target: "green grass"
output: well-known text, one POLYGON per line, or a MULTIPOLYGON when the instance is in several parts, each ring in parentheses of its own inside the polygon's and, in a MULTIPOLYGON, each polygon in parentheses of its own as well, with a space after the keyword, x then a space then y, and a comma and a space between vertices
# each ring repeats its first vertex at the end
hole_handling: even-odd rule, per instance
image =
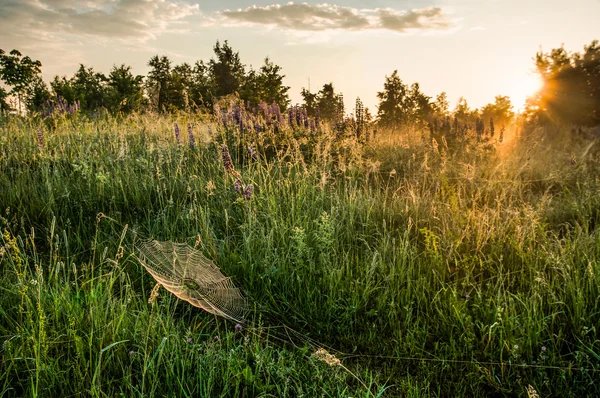
POLYGON ((592 396, 600 394, 600 212, 600 143, 564 134, 539 131, 502 143, 466 139, 423 141, 418 133, 380 135, 368 144, 327 133, 312 135, 289 130, 259 135, 224 129, 206 118, 192 115, 169 116, 136 115, 125 118, 58 118, 47 121, 14 118, 0 119, 0 254, 0 396, 354 396, 526 396, 535 389, 541 396, 592 396), (155 302, 147 302, 155 283, 133 255, 134 239, 151 238, 189 243, 211 258, 249 298, 248 325, 236 332, 233 325, 178 300, 162 288, 155 302), (233 191, 234 178, 225 173, 220 157, 222 143, 227 143, 244 182, 256 186, 250 202, 233 191), (195 123, 197 149, 174 142, 172 122, 195 123), (328 366, 313 355, 324 346, 345 366, 328 366), (248 143, 254 144, 261 160, 252 162, 245 150, 248 143), (45 149, 39 150, 35 130, 43 128, 45 149))

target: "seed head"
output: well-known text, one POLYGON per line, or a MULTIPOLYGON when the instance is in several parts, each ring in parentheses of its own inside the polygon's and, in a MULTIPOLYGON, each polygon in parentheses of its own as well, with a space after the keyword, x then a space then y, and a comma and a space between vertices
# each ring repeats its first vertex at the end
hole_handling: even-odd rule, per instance
POLYGON ((38 129, 37 132, 38 147, 40 151, 43 151, 44 149, 44 140, 43 133, 41 129, 38 129))
POLYGON ((323 348, 319 348, 312 356, 316 359, 325 363, 330 366, 337 366, 341 365, 341 361, 333 355, 329 353, 323 348))

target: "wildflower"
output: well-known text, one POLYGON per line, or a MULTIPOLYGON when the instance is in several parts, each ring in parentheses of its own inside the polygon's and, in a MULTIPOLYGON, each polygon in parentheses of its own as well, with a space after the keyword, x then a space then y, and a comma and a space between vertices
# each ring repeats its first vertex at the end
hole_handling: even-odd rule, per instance
POLYGON ((129 353, 130 356, 132 356, 136 353, 132 350, 130 350, 129 353))
POLYGON ((235 191, 239 194, 242 194, 243 189, 242 185, 242 181, 240 179, 236 179, 236 181, 234 183, 234 187, 235 191))
POLYGON ((215 335, 213 340, 215 341, 213 342, 219 342, 220 340, 219 336, 217 335, 215 335))
POLYGON ((543 352, 547 351, 547 347, 546 346, 542 346, 541 349, 543 352))
POLYGON ((187 339, 187 344, 191 344, 192 343, 192 339, 193 338, 189 337, 187 339))
POLYGON ((193 132, 191 123, 188 123, 188 131, 189 145, 191 149, 195 149, 196 143, 195 145, 195 140, 193 132))
POLYGON ((180 142, 180 131, 179 127, 177 123, 174 123, 174 132, 177 144, 181 143, 180 142))
POLYGON ((242 325, 238 323, 239 324, 236 324, 234 328, 235 328, 235 331, 241 331, 242 329, 242 325))
POLYGON ((246 187, 243 194, 246 200, 251 200, 253 191, 254 190, 254 186, 251 184, 247 186, 246 187))
POLYGON ((222 148, 222 158, 224 167, 226 172, 233 175, 236 175, 237 173, 235 170, 231 156, 228 148, 225 144, 222 148))

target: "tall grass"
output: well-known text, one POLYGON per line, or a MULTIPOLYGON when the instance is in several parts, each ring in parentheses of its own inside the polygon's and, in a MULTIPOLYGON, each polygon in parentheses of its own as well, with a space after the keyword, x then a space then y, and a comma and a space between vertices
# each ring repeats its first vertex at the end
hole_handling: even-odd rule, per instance
POLYGON ((0 396, 50 396, 82 394, 96 396, 452 396, 526 395, 591 396, 600 393, 600 265, 600 178, 600 143, 564 133, 537 132, 502 143, 464 138, 438 142, 409 131, 399 135, 379 134, 375 140, 363 144, 350 135, 283 129, 277 132, 243 133, 198 116, 135 115, 127 118, 58 118, 43 125, 36 119, 4 119, 0 136, 0 227, 3 233, 0 266, 0 396), (252 303, 249 324, 237 332, 232 324, 184 304, 161 289, 157 299, 148 301, 155 283, 135 259, 133 245, 141 236, 187 243, 198 248, 236 282, 252 303), (249 201, 237 192, 221 161, 221 147, 226 144, 243 183, 256 187, 249 201), (194 126, 195 148, 176 141, 172 123, 194 126), (346 367, 326 365, 313 353, 325 345, 346 367), (257 162, 246 149, 249 145, 256 149, 257 162), (39 145, 37 130, 43 131, 43 146, 39 145))

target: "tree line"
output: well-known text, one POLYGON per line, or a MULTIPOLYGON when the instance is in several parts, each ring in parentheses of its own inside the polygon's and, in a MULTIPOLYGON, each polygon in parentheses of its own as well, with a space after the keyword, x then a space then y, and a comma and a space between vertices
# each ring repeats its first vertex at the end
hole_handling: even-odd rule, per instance
MULTIPOLYGON (((124 64, 113 66, 108 76, 82 64, 72 77, 57 76, 47 85, 41 77, 41 62, 13 50, 8 53, 0 49, 0 80, 4 85, 0 90, 0 112, 33 113, 50 114, 57 111, 76 111, 92 113, 104 108, 113 113, 127 113, 135 111, 169 112, 176 111, 212 111, 217 99, 230 95, 237 95, 250 109, 259 107, 261 103, 276 105, 283 111, 290 108, 289 87, 285 85, 282 68, 267 58, 259 69, 247 68, 228 42, 217 42, 213 48, 214 56, 207 62, 200 60, 193 64, 185 63, 176 65, 166 56, 153 56, 148 63, 150 70, 146 76, 134 75, 131 67, 124 64)), ((543 89, 530 99, 524 113, 527 119, 538 123, 573 124, 591 126, 600 124, 600 45, 596 39, 580 53, 568 54, 562 47, 546 53, 539 51, 535 57, 535 66, 544 83, 543 89)), ((383 128, 398 129, 407 125, 427 125, 433 130, 446 128, 450 125, 459 130, 459 126, 466 126, 481 135, 494 134, 495 128, 509 124, 514 116, 513 107, 508 96, 497 96, 494 102, 479 109, 471 109, 465 98, 460 98, 455 108, 450 110, 446 93, 442 92, 434 98, 423 93, 418 83, 405 84, 395 70, 391 75, 386 76, 382 91, 376 93, 379 100, 376 117, 377 124, 383 128)), ((336 93, 333 83, 327 83, 315 94, 304 87, 301 92, 303 103, 294 106, 304 108, 308 116, 331 122, 342 120, 346 117, 343 94, 336 93)), ((363 109, 361 100, 357 98, 357 106, 352 116, 369 121, 373 118, 368 109, 363 109)))

